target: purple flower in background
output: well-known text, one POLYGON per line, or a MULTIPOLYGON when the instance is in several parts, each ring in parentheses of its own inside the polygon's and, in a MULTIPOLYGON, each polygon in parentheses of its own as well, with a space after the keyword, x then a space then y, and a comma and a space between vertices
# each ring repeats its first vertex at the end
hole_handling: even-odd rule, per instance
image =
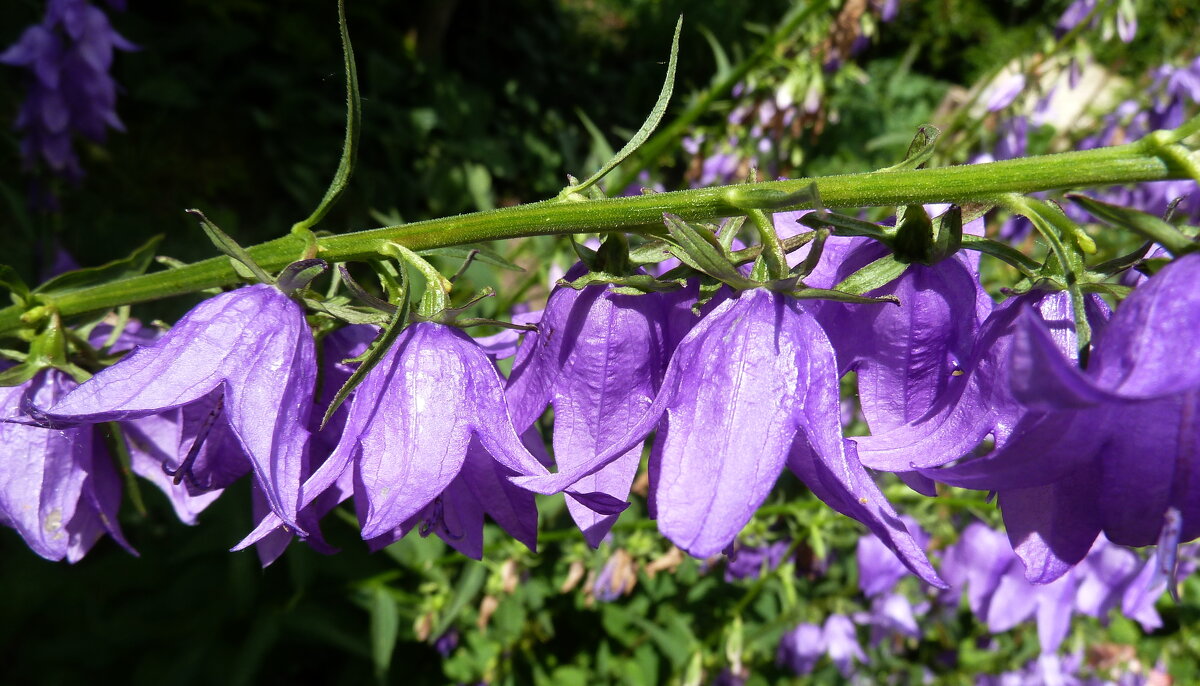
MULTIPOLYGON (((856 556, 859 578, 859 586, 865 596, 874 597, 891 591, 899 580, 910 573, 908 568, 884 542, 872 533, 859 538, 856 549, 856 556)), ((928 536, 909 517, 904 517, 905 522, 923 548, 928 544, 928 536)))
POLYGON ((41 23, 28 27, 17 41, 0 54, 0 63, 24 67, 30 71, 29 91, 16 120, 16 128, 24 133, 22 156, 27 170, 42 162, 54 173, 72 180, 80 179, 83 173, 72 146, 72 134, 79 133, 96 142, 103 142, 108 128, 124 130, 115 110, 117 85, 109 73, 114 49, 129 51, 137 48, 114 30, 103 11, 83 0, 50 0, 41 23))
POLYGON ((1026 79, 1023 73, 1009 73, 998 77, 991 83, 981 97, 988 112, 996 112, 1004 109, 1013 103, 1025 88, 1026 79))
MULTIPOLYGON (((120 498, 120 480, 92 426, 60 429, 49 429, 21 423, 0 423, 0 445, 4 446, 5 457, 0 463, 0 520, 17 531, 34 552, 47 560, 79 562, 102 534, 107 533, 132 554, 137 554, 125 540, 116 521, 120 498)), ((0 417, 19 418, 26 405, 51 405, 76 387, 76 383, 61 371, 51 369, 40 372, 24 384, 0 389, 0 417)))
POLYGON ((842 513, 860 520, 894 548, 919 576, 937 586, 941 583, 922 550, 858 461, 851 442, 842 441, 837 366, 832 347, 817 321, 796 301, 776 293, 757 289, 744 291, 718 305, 683 338, 670 361, 662 387, 648 411, 631 426, 624 437, 576 469, 542 477, 525 477, 514 480, 535 492, 556 493, 614 460, 658 427, 650 461, 651 495, 661 532, 681 548, 697 557, 708 557, 728 547, 769 493, 786 463, 817 496, 842 513))
POLYGON ((777 663, 787 665, 797 676, 804 676, 810 674, 821 657, 825 652, 824 633, 821 627, 810 623, 802 623, 783 635, 777 653, 777 663))
POLYGON ((593 597, 602 602, 611 602, 623 595, 628 595, 633 589, 637 582, 636 568, 632 558, 626 550, 618 548, 607 560, 592 584, 591 590, 593 597))
MULTIPOLYGON (((537 331, 526 335, 514 364, 506 393, 516 430, 526 432, 549 405, 554 408, 553 455, 560 470, 572 471, 622 437, 627 427, 648 409, 661 383, 669 355, 667 330, 669 296, 657 293, 642 295, 618 295, 608 286, 589 286, 580 291, 561 285, 552 292, 537 331)), ((640 441, 605 466, 577 482, 576 490, 603 493, 622 501, 627 497, 643 452, 640 441)), ((617 520, 617 515, 597 513, 572 497, 566 506, 590 545, 597 547, 617 520)), ((578 278, 584 271, 579 264, 565 278, 578 278)))
POLYGON ((738 546, 730 553, 724 575, 725 582, 748 579, 756 579, 764 572, 764 564, 767 571, 774 570, 784 561, 784 557, 791 546, 790 541, 782 540, 763 546, 738 546))
POLYGON ((1074 0, 1068 7, 1060 17, 1055 27, 1057 36, 1061 37, 1075 28, 1088 17, 1096 7, 1099 0, 1074 0))
POLYGON ((183 425, 193 416, 197 421, 187 459, 173 468, 195 475, 196 442, 203 443, 214 427, 228 426, 250 463, 272 510, 291 527, 303 532, 297 521, 300 482, 316 373, 312 335, 301 308, 274 287, 254 284, 206 300, 183 316, 176 325, 154 344, 137 349, 66 396, 38 416, 59 425, 133 420, 183 407, 183 425))
POLYGON ((840 614, 832 614, 827 618, 823 628, 824 650, 843 677, 849 678, 853 671, 853 662, 868 663, 867 659, 858 640, 856 627, 850 618, 840 614))

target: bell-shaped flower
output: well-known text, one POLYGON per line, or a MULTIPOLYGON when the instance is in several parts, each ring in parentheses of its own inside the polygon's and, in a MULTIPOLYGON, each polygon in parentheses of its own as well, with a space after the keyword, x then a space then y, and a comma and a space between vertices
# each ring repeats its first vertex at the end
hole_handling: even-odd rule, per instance
POLYGON ((58 425, 131 420, 202 402, 209 404, 198 412, 201 429, 226 421, 252 466, 259 485, 273 510, 290 526, 300 531, 297 515, 303 455, 309 434, 305 427, 310 414, 316 373, 313 338, 301 307, 273 287, 256 284, 218 295, 199 304, 154 344, 138 348, 116 364, 104 370, 37 416, 58 425))
MULTIPOLYGON (((441 496, 463 469, 472 438, 500 464, 518 474, 546 474, 546 468, 526 449, 514 428, 505 402, 501 376, 483 350, 458 329, 433 322, 418 322, 407 327, 354 391, 341 439, 333 453, 304 484, 301 501, 307 505, 349 473, 364 539, 370 540, 397 530, 441 496)), ((278 525, 267 517, 243 545, 278 525)))
POLYGON ((785 634, 781 640, 778 648, 776 660, 778 664, 787 665, 797 676, 806 676, 812 672, 816 664, 825 652, 824 633, 820 626, 809 623, 801 623, 785 634))
POLYGON ((797 301, 771 291, 756 289, 742 292, 718 305, 683 338, 671 359, 661 388, 647 412, 630 426, 624 436, 574 470, 540 477, 519 477, 514 481, 541 494, 559 492, 628 451, 658 427, 650 462, 651 501, 662 533, 679 547, 697 557, 708 557, 728 547, 766 498, 786 464, 828 505, 863 522, 891 546, 920 577, 940 586, 940 582, 922 550, 855 457, 852 443, 842 440, 837 365, 831 345, 815 319, 797 301))
MULTIPOLYGON (((665 325, 669 303, 665 294, 625 295, 614 293, 611 286, 592 285, 580 290, 561 285, 552 292, 537 330, 526 335, 513 366, 506 394, 518 432, 530 428, 549 403, 554 409, 553 456, 560 470, 571 471, 622 437, 628 427, 648 409, 661 383, 669 355, 665 325)), ((643 445, 640 441, 600 469, 582 478, 576 485, 577 490, 604 493, 618 500, 626 500, 640 462, 643 445)), ((567 498, 567 508, 589 544, 596 548, 609 531, 619 515, 597 513, 574 498, 567 498)), ((582 270, 578 265, 566 277, 579 276, 582 270)))
MULTIPOLYGON (((60 429, 50 429, 23 423, 0 422, 0 444, 4 449, 4 459, 0 461, 0 520, 17 531, 34 552, 49 560, 79 561, 105 532, 131 553, 136 554, 123 537, 117 522, 121 488, 115 468, 91 426, 60 429)), ((43 406, 53 404, 77 386, 64 372, 51 369, 40 372, 24 384, 0 389, 0 417, 19 418, 30 403, 43 406)))
POLYGON ((1191 428, 1200 409, 1200 354, 1192 339, 1200 323, 1200 295, 1193 286, 1200 275, 1200 255, 1189 255, 1173 262, 1133 292, 1096 337, 1088 369, 1082 371, 1039 318, 1025 310, 1015 328, 1009 376, 1015 398, 1031 409, 1018 425, 1010 442, 988 456, 930 474, 953 485, 997 491, 1009 534, 1033 581, 1052 581, 1082 559, 1101 530, 1115 544, 1141 546, 1156 543, 1169 511, 1178 511, 1180 535, 1184 541, 1200 536, 1200 502, 1193 495, 1200 486, 1200 435, 1191 428))

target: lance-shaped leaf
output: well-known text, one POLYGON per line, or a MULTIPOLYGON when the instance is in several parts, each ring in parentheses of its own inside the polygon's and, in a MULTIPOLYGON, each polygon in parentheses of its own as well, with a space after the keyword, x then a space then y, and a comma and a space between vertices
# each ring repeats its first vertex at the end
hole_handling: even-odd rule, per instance
POLYGON ((581 183, 574 183, 566 188, 559 194, 560 199, 585 192, 632 154, 650 137, 664 116, 672 94, 677 63, 679 42, 683 19, 681 15, 676 24, 666 76, 659 96, 649 115, 640 128, 626 144, 607 162, 598 171, 581 183))
POLYGON ((262 284, 274 283, 273 279, 256 262, 245 249, 213 223, 198 209, 184 210, 196 217, 206 235, 216 248, 228 257, 235 270, 244 278, 255 280, 262 284))
POLYGON ((757 284, 742 275, 732 263, 715 235, 710 231, 696 227, 671 214, 664 214, 664 220, 673 241, 671 252, 683 262, 694 269, 739 289, 754 288, 757 284))
POLYGON ((895 165, 877 171, 883 172, 918 169, 931 159, 935 151, 936 143, 941 134, 941 130, 930 124, 920 126, 909 147, 903 160, 895 165))
POLYGON ((323 198, 310 216, 293 227, 293 232, 306 232, 321 221, 338 199, 348 183, 352 173, 357 152, 361 120, 361 105, 355 60, 348 33, 344 0, 338 0, 338 20, 343 51, 347 98, 346 130, 342 154, 333 178, 323 198))
POLYGON ((225 417, 252 464, 259 483, 276 513, 288 524, 301 530, 296 521, 303 451, 309 435, 305 427, 311 408, 316 372, 313 338, 301 308, 273 287, 255 284, 203 301, 153 345, 139 348, 115 365, 102 371, 41 415, 52 422, 87 423, 133 419, 191 404, 214 393, 221 393, 225 417))
POLYGON ((151 238, 125 257, 99 266, 75 270, 63 273, 43 283, 32 291, 36 294, 51 294, 56 295, 142 274, 147 270, 154 259, 154 252, 163 237, 159 235, 151 238))

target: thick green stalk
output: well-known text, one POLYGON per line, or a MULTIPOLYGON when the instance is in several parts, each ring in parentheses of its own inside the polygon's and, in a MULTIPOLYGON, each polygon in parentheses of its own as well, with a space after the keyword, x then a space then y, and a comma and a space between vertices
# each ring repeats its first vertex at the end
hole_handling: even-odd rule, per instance
MULTIPOLYGON (((382 241, 395 242, 416 250, 459 244, 539 235, 602 232, 617 230, 645 233, 662 232, 662 214, 670 212, 692 222, 745 214, 746 193, 762 193, 767 200, 789 194, 799 196, 814 183, 826 208, 943 203, 994 202, 1005 194, 1184 178, 1189 174, 1179 163, 1159 156, 1150 144, 1141 143, 973 165, 843 175, 681 191, 620 198, 577 201, 550 201, 320 238, 320 257, 332 262, 377 258, 382 241), (727 196, 731 187, 738 189, 736 206, 727 196)), ((41 303, 66 317, 240 282, 227 257, 217 257, 182 267, 44 297, 41 303)), ((305 241, 289 235, 247 249, 255 262, 273 273, 300 257, 305 241)), ((0 311, 0 337, 12 335, 22 327, 22 308, 11 306, 0 311)), ((778 211, 805 209, 806 201, 773 208, 778 211)), ((1188 152, 1188 160, 1200 163, 1200 153, 1188 152)))

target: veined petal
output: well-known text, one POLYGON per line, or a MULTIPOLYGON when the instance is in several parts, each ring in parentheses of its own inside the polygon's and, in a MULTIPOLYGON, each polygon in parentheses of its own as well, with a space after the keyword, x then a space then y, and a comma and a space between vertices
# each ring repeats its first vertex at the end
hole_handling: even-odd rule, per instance
POLYGON ((1025 579, 1032 584, 1047 584, 1066 574, 1087 555, 1100 531, 1100 523, 1096 500, 1097 479, 1092 466, 1085 465, 1068 474, 1057 482, 1038 487, 1004 490, 998 495, 1009 539, 1014 551, 1024 564, 1025 579))
POLYGON ((1195 332, 1200 330, 1200 290, 1195 287, 1200 278, 1200 254, 1189 254, 1177 259, 1136 289, 1122 304, 1096 343, 1093 361, 1097 385, 1125 398, 1142 399, 1162 396, 1200 387, 1200 347, 1195 344, 1195 332))
POLYGON ((798 408, 795 385, 805 383, 805 341, 789 331, 783 320, 795 316, 779 296, 757 290, 747 291, 715 308, 680 344, 671 363, 683 379, 667 409, 667 422, 671 429, 662 448, 655 498, 659 530, 682 549, 700 558, 715 554, 730 544, 768 494, 782 471, 796 429, 793 418, 798 408))
POLYGON ((507 478, 512 473, 493 459, 477 440, 473 440, 468 448, 461 475, 462 479, 472 495, 486 513, 511 536, 536 552, 538 525, 538 513, 534 494, 513 485, 507 478))

